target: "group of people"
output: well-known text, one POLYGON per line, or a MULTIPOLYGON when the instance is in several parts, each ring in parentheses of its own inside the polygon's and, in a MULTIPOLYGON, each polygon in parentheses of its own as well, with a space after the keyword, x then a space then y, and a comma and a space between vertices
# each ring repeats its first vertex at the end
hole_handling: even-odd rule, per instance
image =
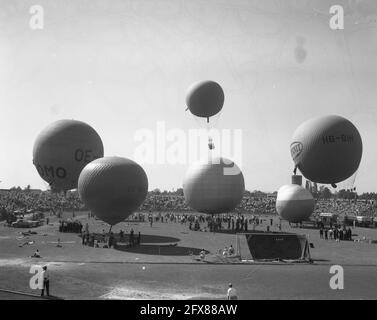
POLYGON ((328 228, 320 228, 319 232, 321 240, 322 239, 329 240, 344 241, 342 240, 352 241, 352 231, 350 227, 346 228, 344 225, 342 228, 339 226, 332 227, 328 228))
POLYGON ((83 228, 81 221, 77 220, 73 220, 67 219, 69 220, 60 220, 59 228, 59 232, 62 232, 81 233, 83 228))
MULTIPOLYGON (((128 243, 129 247, 133 247, 137 245, 140 245, 141 241, 141 232, 139 231, 137 236, 136 236, 134 231, 131 227, 128 239, 128 243)), ((119 234, 119 242, 126 242, 126 237, 125 233, 121 230, 119 234)))
POLYGON ((120 230, 119 234, 117 235, 112 232, 108 233, 102 230, 102 234, 94 233, 90 233, 86 225, 85 230, 81 232, 82 244, 83 245, 95 247, 100 247, 100 243, 104 244, 103 247, 112 248, 116 248, 118 243, 124 243, 128 242, 128 247, 133 247, 137 245, 140 245, 141 241, 141 234, 139 230, 137 237, 135 234, 134 230, 131 228, 129 235, 126 235, 124 231, 120 230))
POLYGON ((234 256, 235 255, 235 251, 232 245, 228 246, 230 247, 224 247, 223 249, 219 249, 218 254, 224 257, 234 256))
POLYGON ((260 218, 260 216, 239 214, 220 214, 213 217, 209 215, 199 214, 179 214, 167 213, 165 216, 165 222, 172 222, 184 224, 188 223, 189 230, 197 231, 201 231, 218 232, 225 230, 230 230, 234 232, 247 232, 252 224, 253 228, 254 228, 262 223, 263 219, 260 218))

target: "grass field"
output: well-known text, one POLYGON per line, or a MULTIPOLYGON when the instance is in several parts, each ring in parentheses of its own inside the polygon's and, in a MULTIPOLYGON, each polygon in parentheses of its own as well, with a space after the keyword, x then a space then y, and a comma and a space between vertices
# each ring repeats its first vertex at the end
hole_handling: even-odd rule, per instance
MULTIPOLYGON (((212 253, 225 246, 236 245, 236 238, 235 234, 190 231, 187 225, 175 223, 154 223, 152 227, 147 223, 121 223, 112 229, 116 233, 122 230, 128 233, 132 227, 136 235, 140 230, 142 237, 142 246, 121 250, 82 246, 80 237, 76 234, 58 232, 58 222, 54 216, 47 225, 32 229, 38 233, 25 238, 19 233, 25 229, 14 229, 0 225, 0 288, 35 293, 29 286, 30 275, 29 271, 32 264, 49 265, 51 279, 50 284, 52 294, 68 299, 224 299, 228 283, 232 282, 242 299, 377 299, 377 245, 366 242, 338 242, 319 239, 319 230, 290 228, 288 224, 283 224, 283 230, 307 235, 315 247, 310 251, 315 264, 293 264, 217 265, 205 264, 194 260, 190 253, 196 253, 203 248, 212 253), (344 290, 331 290, 329 286, 330 275, 329 268, 336 264, 344 267, 345 286, 344 290), (42 259, 29 258, 38 247, 41 253, 42 259), (27 241, 34 241, 31 245, 18 246, 27 241), (62 245, 61 249, 56 246, 59 237, 62 245)), ((88 221, 90 232, 102 232, 103 229, 108 230, 108 226, 99 220, 88 219, 86 214, 82 214, 79 218, 84 225, 88 221)), ((373 229, 355 228, 353 232, 356 238, 377 239, 377 230, 373 229)), ((241 238, 241 255, 246 258, 250 256, 245 239, 241 238)), ((258 229, 265 230, 267 225, 266 220, 258 229)), ((278 231, 275 224, 271 229, 278 231)), ((67 218, 71 213, 64 213, 67 218)))

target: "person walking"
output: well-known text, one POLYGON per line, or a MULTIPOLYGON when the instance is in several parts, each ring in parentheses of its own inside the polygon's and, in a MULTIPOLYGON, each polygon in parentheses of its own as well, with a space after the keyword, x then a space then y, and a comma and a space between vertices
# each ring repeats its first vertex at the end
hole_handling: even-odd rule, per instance
POLYGON ((41 296, 44 296, 44 290, 46 289, 47 296, 50 296, 49 291, 49 273, 47 269, 47 266, 44 266, 43 269, 42 273, 43 281, 43 288, 41 292, 41 296))
POLYGON ((233 288, 232 283, 229 283, 229 287, 227 291, 227 300, 238 300, 237 293, 236 289, 233 288))

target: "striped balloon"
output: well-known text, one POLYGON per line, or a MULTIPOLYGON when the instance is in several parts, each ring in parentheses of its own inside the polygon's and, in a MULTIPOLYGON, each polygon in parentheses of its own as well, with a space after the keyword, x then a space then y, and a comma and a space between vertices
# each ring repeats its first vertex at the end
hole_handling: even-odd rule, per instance
POLYGON ((183 186, 183 190, 186 203, 192 208, 200 212, 210 214, 215 214, 231 212, 241 201, 245 190, 244 179, 242 172, 234 162, 224 158, 216 158, 209 161, 198 162, 190 167, 186 174, 183 186))
POLYGON ((278 191, 276 202, 276 209, 281 218, 290 222, 296 223, 307 220, 314 211, 315 203, 314 199, 311 193, 303 187, 298 185, 293 184, 291 185, 285 185, 281 187, 278 191))

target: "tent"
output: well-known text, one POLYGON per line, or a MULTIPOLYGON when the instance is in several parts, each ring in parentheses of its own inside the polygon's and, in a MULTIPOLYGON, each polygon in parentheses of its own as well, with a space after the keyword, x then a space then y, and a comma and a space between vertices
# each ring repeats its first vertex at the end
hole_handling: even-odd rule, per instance
POLYGON ((245 233, 249 249, 253 260, 290 260, 311 261, 310 256, 309 243, 306 236, 290 233, 245 233))

